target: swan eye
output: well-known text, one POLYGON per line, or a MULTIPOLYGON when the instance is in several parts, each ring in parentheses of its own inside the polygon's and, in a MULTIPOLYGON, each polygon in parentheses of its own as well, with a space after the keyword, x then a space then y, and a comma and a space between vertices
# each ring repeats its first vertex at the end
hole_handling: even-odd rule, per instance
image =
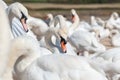
POLYGON ((67 41, 61 36, 60 35, 61 41, 59 42, 64 42, 64 44, 67 44, 67 41))
POLYGON ((22 16, 21 19, 23 19, 24 18, 26 22, 27 18, 26 16, 25 16, 23 12, 21 12, 22 16))

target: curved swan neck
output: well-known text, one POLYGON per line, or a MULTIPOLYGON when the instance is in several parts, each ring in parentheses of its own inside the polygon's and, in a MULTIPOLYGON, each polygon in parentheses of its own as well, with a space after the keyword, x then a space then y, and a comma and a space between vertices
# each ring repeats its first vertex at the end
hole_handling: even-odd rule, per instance
POLYGON ((68 30, 68 36, 70 36, 75 30, 75 29, 79 27, 80 21, 79 17, 76 12, 75 19, 75 20, 68 30))
POLYGON ((56 26, 59 22, 60 27, 64 27, 66 25, 65 20, 65 19, 62 15, 58 15, 52 20, 51 25, 52 27, 53 25, 56 26))
POLYGON ((39 57, 41 56, 39 54, 35 54, 31 52, 32 53, 25 54, 27 53, 22 53, 24 54, 20 56, 17 60, 14 66, 15 70, 15 71, 19 72, 19 73, 24 71, 29 65, 39 57))
POLYGON ((30 64, 36 59, 41 56, 43 55, 39 53, 42 53, 40 52, 40 48, 38 42, 34 39, 32 37, 24 36, 25 37, 20 37, 16 38, 12 41, 13 43, 11 45, 11 52, 10 50, 11 54, 17 54, 21 55, 17 60, 14 67, 15 69, 16 70, 14 71, 21 72, 25 70, 28 65, 29 67, 29 63, 30 64))

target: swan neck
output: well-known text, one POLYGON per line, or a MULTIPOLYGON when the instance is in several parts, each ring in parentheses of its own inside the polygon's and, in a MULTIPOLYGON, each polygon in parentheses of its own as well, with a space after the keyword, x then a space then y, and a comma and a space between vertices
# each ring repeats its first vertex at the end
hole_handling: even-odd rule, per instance
POLYGON ((53 32, 51 32, 50 30, 46 33, 45 38, 45 42, 47 46, 48 49, 52 52, 54 52, 52 48, 54 47, 54 46, 51 41, 51 37, 53 32))
POLYGON ((28 53, 23 53, 23 55, 18 58, 14 66, 14 68, 17 74, 22 72, 34 61, 39 57, 40 57, 39 53, 35 51, 34 53, 34 51, 29 53, 27 52, 28 53))
POLYGON ((71 36, 73 32, 74 32, 77 27, 79 27, 79 23, 80 23, 79 19, 77 20, 72 24, 68 30, 69 34, 68 32, 68 36, 71 36))

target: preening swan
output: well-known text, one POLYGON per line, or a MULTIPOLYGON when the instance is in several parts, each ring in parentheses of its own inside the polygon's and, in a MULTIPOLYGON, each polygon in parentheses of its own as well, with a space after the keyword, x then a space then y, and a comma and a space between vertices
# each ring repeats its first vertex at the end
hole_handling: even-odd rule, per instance
POLYGON ((29 31, 27 25, 26 26, 26 21, 28 17, 28 12, 26 8, 20 3, 17 2, 12 4, 7 8, 7 11, 10 23, 11 27, 11 31, 12 31, 14 37, 16 37, 24 34, 29 31), (18 23, 19 25, 19 21, 17 24, 17 21, 15 25, 14 23, 12 27, 12 22, 14 17, 18 18, 20 21, 23 27, 19 26, 20 25, 16 26, 18 23))
POLYGON ((14 40, 12 44, 13 44, 15 48, 12 49, 15 49, 17 51, 16 53, 22 52, 23 54, 22 56, 18 58, 15 64, 14 69, 14 73, 13 75, 15 80, 48 80, 97 80, 107 80, 105 76, 104 76, 100 73, 91 67, 87 60, 86 59, 82 57, 59 54, 57 54, 43 55, 47 52, 43 51, 40 50, 42 49, 38 49, 39 46, 33 38, 29 39, 31 38, 24 37, 26 38, 18 38, 14 40))
POLYGON ((9 23, 8 18, 5 11, 1 5, 0 6, 0 17, 1 15, 0 22, 0 29, 1 27, 0 32, 0 80, 3 76, 4 72, 6 69, 7 62, 9 57, 9 53, 8 55, 9 51, 9 47, 10 39, 10 27, 9 23))
POLYGON ((36 36, 38 41, 42 38, 49 28, 47 25, 42 19, 36 18, 29 16, 27 22, 28 25, 31 30, 36 36))

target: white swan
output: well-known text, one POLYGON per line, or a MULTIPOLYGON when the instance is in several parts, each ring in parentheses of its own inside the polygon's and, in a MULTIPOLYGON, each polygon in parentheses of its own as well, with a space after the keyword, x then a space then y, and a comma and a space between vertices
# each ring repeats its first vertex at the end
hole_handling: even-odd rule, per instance
POLYGON ((16 2, 12 4, 7 8, 7 12, 9 19, 11 27, 11 31, 13 35, 13 37, 17 37, 23 35, 27 35, 35 37, 34 36, 32 33, 32 31, 31 33, 26 24, 26 21, 28 17, 28 12, 26 8, 20 3, 18 2, 16 2))
POLYGON ((28 27, 27 29, 26 21, 28 16, 28 12, 26 8, 21 4, 17 2, 12 4, 7 8, 8 15, 10 22, 11 26, 12 26, 12 22, 14 17, 18 18, 20 21, 23 27, 22 29, 24 29, 20 31, 20 32, 19 31, 20 29, 18 31, 16 27, 12 27, 11 31, 12 29, 13 34, 17 34, 18 36, 18 33, 22 34, 21 33, 23 33, 21 31, 25 30, 23 31, 28 32, 28 27))
POLYGON ((31 30, 36 36, 38 40, 39 41, 47 31, 49 28, 47 24, 41 19, 36 18, 29 16, 27 22, 28 25, 31 30))
POLYGON ((8 52, 9 54, 9 49, 10 37, 10 27, 7 15, 5 12, 6 11, 2 8, 4 7, 0 5, 0 17, 1 15, 0 24, 0 29, 1 27, 0 32, 1 32, 0 35, 0 61, 1 59, 0 66, 0 79, 2 79, 3 75, 5 72, 7 65, 7 63, 9 56, 8 52))
MULTIPOLYGON (((54 19, 52 14, 50 13, 48 14, 47 15, 46 19, 48 26, 52 26, 51 25, 53 22, 52 23, 53 19, 54 19)), ((69 28, 72 24, 70 21, 68 21, 66 17, 64 17, 66 20, 65 24, 67 25, 65 26, 69 28)), ((54 27, 58 27, 59 28, 60 27, 59 23, 54 27)))
MULTIPOLYGON (((90 32, 81 30, 79 26, 79 29, 77 28, 79 24, 79 19, 77 15, 76 17, 74 19, 74 23, 72 25, 68 30, 68 34, 67 35, 69 39, 69 40, 73 46, 77 49, 78 53, 80 51, 86 51, 84 50, 90 51, 101 52, 105 51, 105 46, 99 43, 97 40, 90 32)), ((76 13, 73 9, 72 12, 73 16, 78 14, 76 14, 76 13)))
POLYGON ((50 13, 49 12, 46 16, 45 22, 48 24, 49 27, 53 19, 53 15, 50 13))
POLYGON ((91 67, 87 60, 85 58, 76 56, 64 55, 60 54, 44 55, 45 52, 38 48, 39 47, 38 43, 35 43, 34 39, 25 37, 26 38, 18 38, 14 40, 12 44, 14 45, 16 53, 22 52, 23 54, 22 56, 18 58, 15 64, 14 69, 15 73, 13 74, 14 78, 14 80, 97 80, 107 80, 105 76, 104 76, 100 73, 91 67))
POLYGON ((108 50, 103 53, 100 54, 96 57, 94 57, 93 62, 96 62, 98 66, 99 66, 103 69, 110 79, 113 78, 117 77, 118 79, 116 80, 119 80, 120 76, 117 75, 120 75, 120 66, 117 64, 120 64, 120 53, 119 55, 120 51, 120 47, 117 48, 113 48, 108 50))
POLYGON ((90 29, 96 33, 95 36, 96 34, 96 38, 101 39, 108 37, 110 34, 110 33, 109 29, 106 29, 104 28, 105 22, 104 22, 99 18, 96 19, 95 16, 91 16, 91 25, 92 29, 90 29), (101 26, 100 24, 101 22, 101 26), (99 24, 98 25, 98 23, 99 23, 99 24))
POLYGON ((5 10, 7 8, 7 4, 2 0, 0 0, 0 4, 4 9, 5 10))
POLYGON ((112 30, 111 33, 110 38, 111 36, 111 41, 112 45, 116 47, 120 47, 120 35, 119 30, 112 30))
POLYGON ((47 48, 54 53, 66 53, 67 54, 76 55, 76 54, 69 43, 67 43, 66 39, 64 39, 65 36, 63 34, 64 31, 62 31, 64 27, 67 27, 63 25, 63 22, 65 22, 65 18, 61 15, 57 15, 54 19, 51 24, 55 24, 55 22, 58 26, 58 23, 60 27, 59 28, 53 27, 50 26, 49 30, 46 32, 45 37, 46 48, 47 48), (62 25, 64 26, 61 26, 62 25))
POLYGON ((119 19, 119 16, 117 12, 113 12, 110 17, 106 22, 106 23, 105 27, 111 30, 114 28, 116 28, 120 29, 120 27, 119 23, 120 22, 116 22, 118 18, 118 21, 119 21, 118 17, 119 19))

